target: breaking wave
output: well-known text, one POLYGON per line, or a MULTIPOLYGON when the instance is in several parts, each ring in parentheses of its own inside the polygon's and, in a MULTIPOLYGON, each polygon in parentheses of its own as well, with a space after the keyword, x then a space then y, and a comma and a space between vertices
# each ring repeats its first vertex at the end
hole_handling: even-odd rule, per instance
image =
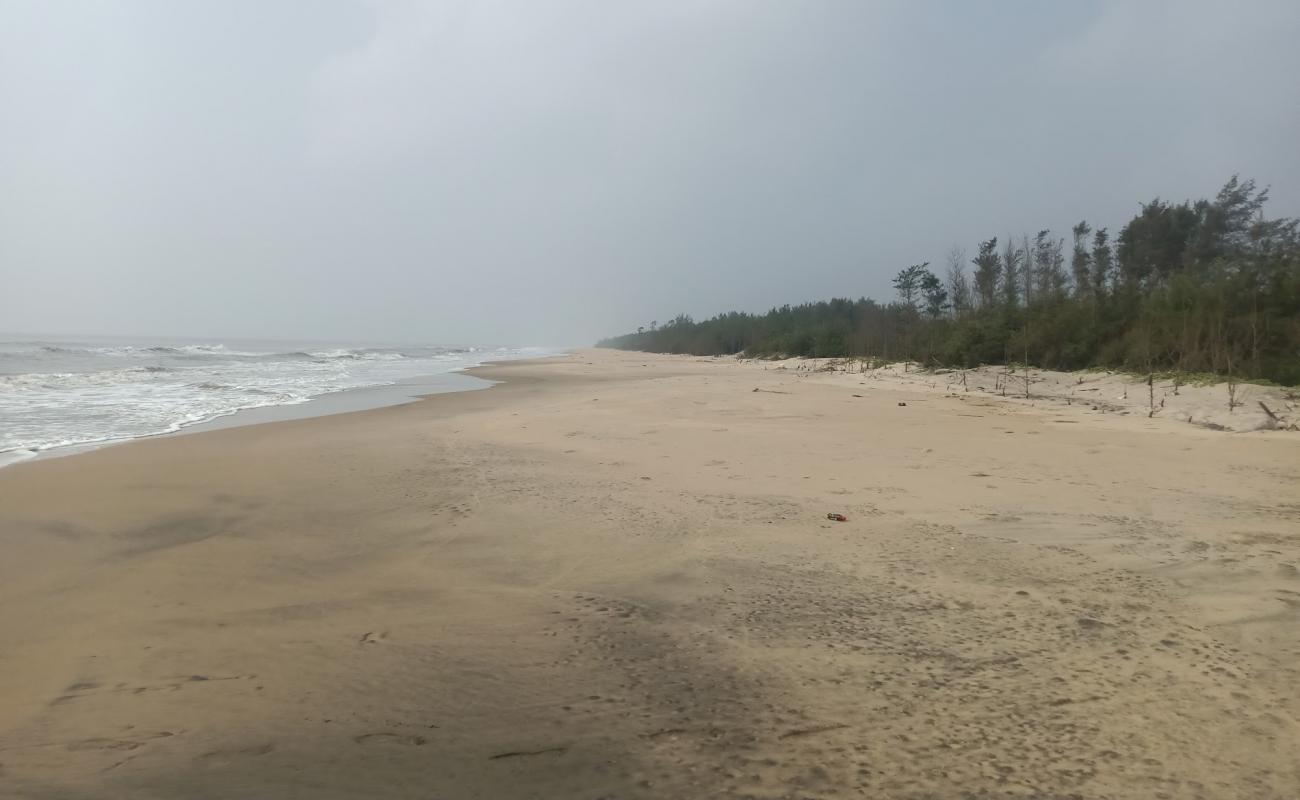
POLYGON ((454 371, 486 361, 531 356, 551 351, 431 346, 387 347, 285 347, 278 343, 256 346, 200 343, 0 341, 0 454, 34 452, 72 445, 90 444, 166 433, 245 409, 306 402, 319 395, 361 387, 389 385, 405 379, 454 371))

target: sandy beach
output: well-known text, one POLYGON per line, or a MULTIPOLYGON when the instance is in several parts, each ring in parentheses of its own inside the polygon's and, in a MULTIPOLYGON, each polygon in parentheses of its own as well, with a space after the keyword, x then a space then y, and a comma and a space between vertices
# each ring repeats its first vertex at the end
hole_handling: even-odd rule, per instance
POLYGON ((0 469, 0 797, 40 799, 283 798, 1296 798, 1300 781, 1300 433, 1220 430, 1079 403, 1021 401, 954 387, 951 379, 802 371, 758 362, 585 350, 559 359, 491 365, 472 372, 500 385, 377 410, 154 439, 0 469))

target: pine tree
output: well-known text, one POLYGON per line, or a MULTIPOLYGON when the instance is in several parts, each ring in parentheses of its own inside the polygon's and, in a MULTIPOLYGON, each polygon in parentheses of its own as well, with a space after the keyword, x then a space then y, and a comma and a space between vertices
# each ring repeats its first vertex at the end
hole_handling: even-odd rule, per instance
POLYGON ((1113 269, 1113 257, 1107 228, 1099 228, 1094 233, 1091 257, 1092 267, 1092 277, 1091 281, 1095 294, 1100 296, 1114 280, 1113 269))
POLYGON ((950 306, 948 302, 948 292, 939 278, 927 269, 923 269, 919 279, 918 285, 923 298, 926 314, 932 319, 939 319, 950 306))
POLYGON ((1091 228, 1086 221, 1080 221, 1072 230, 1074 241, 1071 265, 1074 284, 1074 295, 1078 298, 1090 297, 1093 293, 1091 256, 1088 250, 1088 237, 1092 232, 1091 228))
POLYGON ((1022 293, 1026 306, 1030 306, 1037 300, 1036 281, 1036 276, 1032 261, 1033 255, 1033 246, 1029 237, 1026 233, 1021 240, 1022 265, 1021 270, 1022 293))
POLYGON ((1036 235, 1033 247, 1033 267, 1036 299, 1041 300, 1055 299, 1064 293, 1066 279, 1064 273, 1063 240, 1052 238, 1050 230, 1043 229, 1036 235))
MULTIPOLYGON (((1018 274, 1024 261, 1024 254, 1014 246, 1012 239, 1008 236, 1002 257, 1003 270, 1002 289, 1004 303, 1009 307, 1017 307, 1020 299, 1018 274)), ((1025 302, 1028 304, 1028 297, 1025 302)))
POLYGON ((892 283, 904 305, 912 312, 917 312, 916 298, 922 289, 922 281, 925 275, 929 275, 928 266, 929 261, 922 264, 912 265, 900 271, 892 283))
POLYGON ((973 279, 976 293, 983 308, 989 308, 995 305, 1001 270, 1001 262, 996 250, 998 241, 996 237, 979 244, 978 255, 972 261, 976 268, 973 275, 973 279))
POLYGON ((951 298, 951 305, 955 316, 960 316, 970 310, 972 305, 971 292, 965 269, 965 250, 955 245, 948 255, 948 281, 951 298))

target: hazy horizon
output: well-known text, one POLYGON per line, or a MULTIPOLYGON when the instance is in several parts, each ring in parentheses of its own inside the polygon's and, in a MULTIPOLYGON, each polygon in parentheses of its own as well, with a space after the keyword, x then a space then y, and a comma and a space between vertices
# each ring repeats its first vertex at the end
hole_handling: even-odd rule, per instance
MULTIPOLYGON (((372 347, 414 345, 485 348, 502 347, 526 347, 531 345, 493 341, 435 341, 424 339, 370 339, 327 337, 260 337, 256 336, 202 333, 177 335, 164 332, 122 333, 105 334, 81 331, 0 330, 0 345, 24 342, 48 342, 54 344, 72 343, 95 344, 101 342, 124 344, 169 344, 238 345, 261 344, 291 345, 298 344, 372 347)), ((539 348, 568 349, 574 346, 538 344, 539 348)))
POLYGON ((889 279, 903 266, 928 260, 939 267, 952 246, 1050 228, 1060 237, 1082 218, 1115 234, 1145 200, 1209 197, 1234 173, 1272 186, 1271 216, 1300 216, 1300 47, 1300 3, 1169 2, 857 4, 724 1, 668 4, 331 2, 255 5, 110 2, 78 6, 0 1, 0 287, 0 328, 13 334, 577 346, 683 312, 699 317, 839 296, 889 298, 889 279))

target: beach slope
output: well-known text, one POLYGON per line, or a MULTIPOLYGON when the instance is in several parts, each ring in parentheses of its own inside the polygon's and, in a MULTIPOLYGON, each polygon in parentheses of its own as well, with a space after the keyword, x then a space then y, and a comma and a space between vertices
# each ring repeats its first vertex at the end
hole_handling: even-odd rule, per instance
POLYGON ((1300 437, 1283 432, 1227 433, 1184 424, 845 375, 798 374, 730 360, 590 350, 547 361, 505 363, 473 371, 502 384, 391 408, 150 440, 0 469, 0 796, 28 798, 519 798, 786 797, 1279 798, 1300 796, 1300 437))

